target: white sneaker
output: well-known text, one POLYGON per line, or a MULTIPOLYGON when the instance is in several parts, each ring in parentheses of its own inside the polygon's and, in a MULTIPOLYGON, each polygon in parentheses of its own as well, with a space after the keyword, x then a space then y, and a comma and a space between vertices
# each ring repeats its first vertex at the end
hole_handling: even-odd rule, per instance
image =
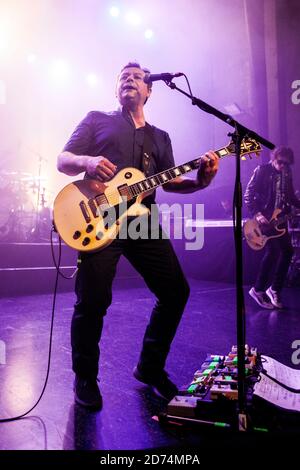
POLYGON ((264 291, 257 292, 254 287, 252 287, 249 292, 249 294, 257 303, 259 305, 264 308, 268 309, 272 309, 274 308, 272 303, 269 298, 264 291))
POLYGON ((272 304, 277 308, 282 309, 283 307, 283 305, 281 301, 280 294, 278 291, 274 291, 271 287, 271 286, 267 289, 266 293, 269 298, 270 299, 272 304))

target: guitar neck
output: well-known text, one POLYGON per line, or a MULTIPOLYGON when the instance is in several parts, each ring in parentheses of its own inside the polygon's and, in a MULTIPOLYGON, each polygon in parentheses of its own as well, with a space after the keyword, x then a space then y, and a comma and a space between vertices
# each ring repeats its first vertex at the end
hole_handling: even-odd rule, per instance
MULTIPOLYGON (((172 180, 189 172, 197 169, 200 167, 203 157, 201 156, 197 158, 185 163, 161 172, 146 178, 136 183, 129 186, 129 190, 133 198, 141 194, 154 189, 167 183, 172 180)), ((228 147, 224 147, 214 151, 220 159, 226 156, 231 155, 231 153, 228 147)))

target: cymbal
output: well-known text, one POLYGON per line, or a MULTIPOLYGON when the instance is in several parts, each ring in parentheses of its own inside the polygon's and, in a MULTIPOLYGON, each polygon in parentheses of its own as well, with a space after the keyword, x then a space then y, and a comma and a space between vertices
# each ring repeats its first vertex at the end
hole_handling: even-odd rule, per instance
POLYGON ((17 172, 7 171, 3 170, 5 171, 2 170, 0 173, 0 175, 7 176, 13 175, 17 175, 17 172))
POLYGON ((32 175, 32 174, 28 172, 18 171, 11 171, 1 170, 0 173, 0 175, 11 176, 9 175, 17 176, 15 175, 22 176, 28 176, 32 175))
POLYGON ((22 181, 34 182, 37 181, 43 181, 47 180, 47 178, 43 176, 36 176, 30 175, 32 176, 23 177, 19 180, 22 181))

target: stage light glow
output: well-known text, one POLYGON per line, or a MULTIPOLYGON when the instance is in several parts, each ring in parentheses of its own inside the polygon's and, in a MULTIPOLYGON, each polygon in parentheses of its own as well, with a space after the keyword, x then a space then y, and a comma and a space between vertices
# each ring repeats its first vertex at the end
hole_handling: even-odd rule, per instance
POLYGON ((138 26, 141 22, 141 18, 138 14, 137 12, 133 11, 128 11, 125 16, 125 20, 130 24, 133 26, 138 26))
POLYGON ((8 42, 5 37, 1 36, 3 37, 0 36, 0 55, 4 55, 7 52, 8 48, 8 42))
POLYGON ((0 105, 5 104, 6 104, 6 85, 4 81, 0 79, 0 105))
POLYGON ((0 11, 0 55, 3 57, 8 56, 11 60, 12 56, 11 55, 16 47, 20 48, 20 44, 17 44, 18 40, 20 39, 21 27, 18 23, 19 23, 18 13, 16 11, 14 14, 4 11, 0 11))
POLYGON ((30 64, 35 63, 37 59, 37 57, 34 53, 31 53, 27 54, 27 62, 30 64))
POLYGON ((110 14, 111 16, 116 18, 117 17, 120 15, 120 11, 118 7, 116 6, 112 6, 110 9, 110 14))
POLYGON ((86 80, 89 86, 91 87, 95 87, 98 83, 98 81, 99 81, 97 76, 93 73, 90 73, 86 76, 86 80))
POLYGON ((0 53, 1 55, 7 53, 11 42, 10 32, 7 24, 3 21, 0 24, 0 53))
POLYGON ((53 62, 50 69, 51 75, 51 77, 57 82, 61 82, 59 83, 65 82, 68 77, 70 72, 68 64, 63 60, 59 59, 54 61, 53 62))
POLYGON ((144 33, 144 37, 147 39, 151 39, 152 38, 154 33, 153 34, 153 30, 148 28, 149 29, 146 29, 144 33))

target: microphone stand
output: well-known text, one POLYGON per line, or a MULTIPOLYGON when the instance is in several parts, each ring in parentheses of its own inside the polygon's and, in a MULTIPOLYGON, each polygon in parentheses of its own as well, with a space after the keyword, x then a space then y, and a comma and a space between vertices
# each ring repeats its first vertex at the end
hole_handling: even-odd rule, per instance
POLYGON ((252 138, 259 142, 266 147, 270 149, 274 149, 275 145, 252 130, 246 127, 237 121, 231 116, 222 112, 200 99, 195 97, 179 88, 170 80, 165 80, 166 86, 183 94, 191 100, 193 105, 225 122, 234 128, 234 132, 229 133, 235 145, 236 153, 236 176, 234 194, 235 221, 234 230, 236 261, 236 318, 237 326, 238 388, 238 429, 241 431, 246 431, 248 427, 247 405, 245 391, 245 309, 243 287, 243 262, 242 257, 243 253, 242 244, 242 189, 241 178, 240 161, 241 143, 245 137, 252 138))
POLYGON ((38 173, 37 180, 38 178, 37 191, 37 200, 36 204, 35 223, 34 227, 31 229, 30 234, 30 239, 33 241, 37 242, 41 241, 41 230, 40 207, 40 202, 41 196, 42 194, 42 207, 43 209, 45 200, 44 196, 44 192, 41 194, 41 172, 42 162, 44 159, 40 154, 36 154, 38 155, 38 173))

